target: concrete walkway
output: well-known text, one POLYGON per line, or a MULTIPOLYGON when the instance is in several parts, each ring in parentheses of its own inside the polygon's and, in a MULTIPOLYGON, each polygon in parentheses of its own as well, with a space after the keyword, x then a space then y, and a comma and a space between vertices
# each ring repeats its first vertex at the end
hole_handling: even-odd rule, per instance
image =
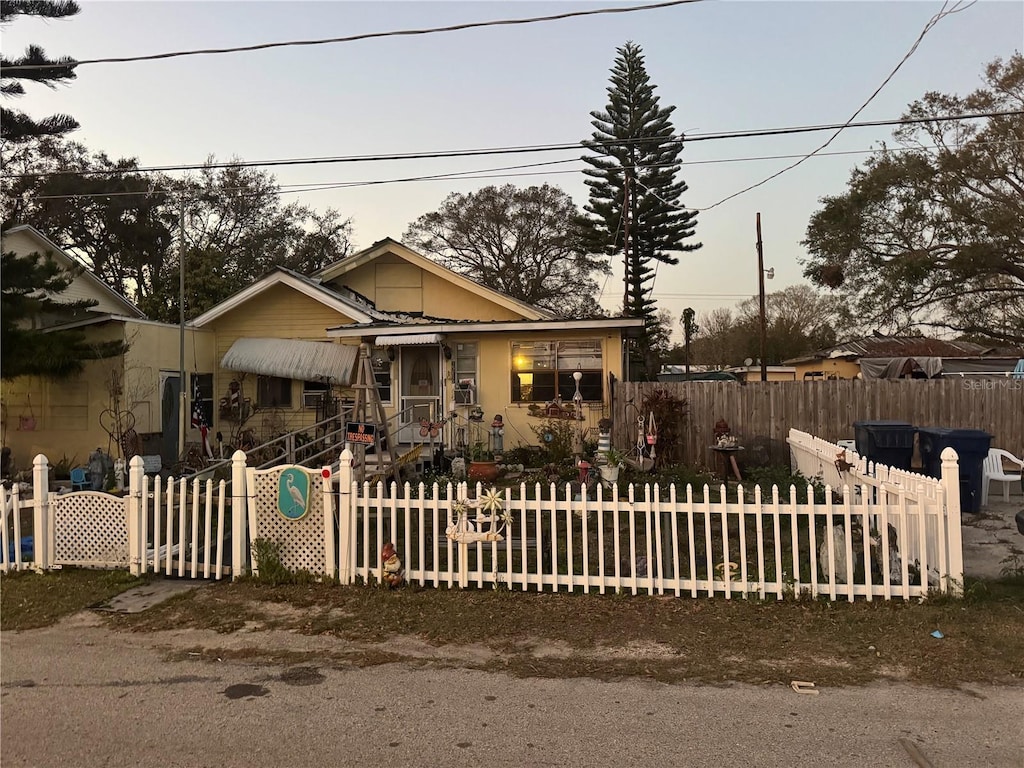
POLYGON ((962 530, 965 576, 981 579, 997 579, 1018 569, 1024 573, 1024 537, 1018 530, 1014 519, 1017 512, 1024 510, 1024 497, 1019 488, 1014 488, 1008 504, 1004 500, 999 485, 993 487, 988 506, 982 508, 979 514, 964 514, 962 530))

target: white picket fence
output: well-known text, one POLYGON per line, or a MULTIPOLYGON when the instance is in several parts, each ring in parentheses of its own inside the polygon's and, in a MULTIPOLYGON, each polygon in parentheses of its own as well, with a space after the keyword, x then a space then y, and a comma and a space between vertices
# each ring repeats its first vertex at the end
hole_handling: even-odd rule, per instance
MULTIPOLYGON (((229 512, 226 481, 173 479, 145 476, 142 457, 132 458, 129 468, 129 486, 124 496, 93 491, 49 492, 49 466, 45 455, 35 457, 32 490, 27 500, 18 484, 4 492, 3 505, 1 572, 29 569, 42 570, 70 566, 101 568, 125 568, 136 574, 151 573, 188 578, 220 578, 243 573, 248 566, 248 549, 245 539, 244 513, 233 517, 229 512), (242 569, 234 570, 231 564, 242 563, 242 569), (31 520, 24 519, 30 509, 31 520)), ((242 478, 233 486, 244 491, 245 455, 232 465, 233 477, 242 478)), ((245 497, 237 499, 238 509, 245 510, 245 497)))
MULTIPOLYGON (((73 565, 116 567, 183 578, 236 578, 250 570, 250 547, 258 538, 274 543, 283 566, 348 583, 372 583, 383 579, 382 548, 394 543, 409 581, 425 586, 672 595, 776 598, 804 594, 839 599, 914 598, 935 590, 960 594, 963 576, 956 455, 943 455, 943 479, 925 484, 879 467, 865 467, 847 476, 857 481, 815 498, 813 488, 762 489, 629 486, 620 500, 619 489, 598 487, 584 498, 571 486, 520 485, 500 493, 507 524, 494 541, 453 541, 455 500, 480 499, 485 487, 358 484, 353 479, 350 452, 342 453, 336 472, 327 467, 310 475, 311 511, 300 520, 288 520, 277 511, 278 477, 287 467, 248 469, 240 451, 232 461, 231 484, 146 477, 141 460, 131 461, 126 497, 88 492, 47 495, 46 457, 37 457, 33 506, 36 547, 31 561, 7 554, 8 528, 21 497, 5 495, 3 569, 73 565)), ((805 475, 816 476, 811 460, 825 466, 839 448, 798 432, 791 441, 795 461, 805 475)))
MULTIPOLYGON (((900 500, 916 513, 909 521, 913 528, 904 548, 907 561, 933 564, 932 579, 947 576, 961 582, 963 570, 960 495, 958 458, 954 449, 948 448, 942 452, 942 478, 936 478, 868 461, 856 453, 798 430, 791 429, 788 438, 794 470, 809 478, 818 478, 836 488, 851 487, 856 497, 864 497, 883 507, 900 500), (937 559, 944 562, 948 559, 947 569, 935 564, 937 559)), ((877 530, 885 530, 875 520, 877 530)))

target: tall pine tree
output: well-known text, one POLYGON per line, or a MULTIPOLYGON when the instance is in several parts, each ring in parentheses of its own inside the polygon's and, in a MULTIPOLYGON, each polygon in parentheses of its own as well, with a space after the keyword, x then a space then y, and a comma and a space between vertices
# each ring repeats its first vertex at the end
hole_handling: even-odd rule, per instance
MULTIPOLYGON (((29 45, 22 57, 12 59, 0 55, 0 93, 6 97, 21 96, 26 92, 22 81, 33 82, 53 87, 55 83, 64 83, 77 77, 74 70, 75 60, 69 57, 50 59, 39 45, 29 45)), ((71 116, 59 114, 36 120, 22 112, 2 107, 0 111, 0 136, 6 142, 24 142, 38 137, 63 135, 76 129, 79 124, 71 116)), ((74 0, 0 0, 0 23, 7 23, 19 16, 31 16, 48 19, 63 18, 77 14, 81 10, 74 0)))
POLYGON ((655 303, 651 295, 655 270, 650 263, 679 264, 674 252, 690 252, 702 247, 700 243, 683 244, 694 235, 696 212, 684 210, 680 200, 688 185, 677 179, 683 140, 675 136, 670 116, 676 107, 661 108, 645 68, 642 49, 630 41, 620 48, 611 71, 606 110, 590 112, 595 132, 582 144, 594 154, 581 158, 592 167, 584 170, 590 189, 587 220, 591 249, 606 254, 624 253, 625 275, 624 314, 645 319, 645 335, 631 348, 631 356, 641 370, 633 372, 650 379, 657 373, 652 353, 659 324, 655 303))

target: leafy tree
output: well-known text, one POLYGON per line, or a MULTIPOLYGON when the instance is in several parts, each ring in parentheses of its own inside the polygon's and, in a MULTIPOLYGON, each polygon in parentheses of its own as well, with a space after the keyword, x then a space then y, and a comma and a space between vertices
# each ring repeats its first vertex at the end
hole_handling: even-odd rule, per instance
POLYGON ((166 191, 172 188, 172 181, 161 175, 139 174, 135 159, 113 160, 103 153, 92 153, 81 143, 45 137, 6 149, 4 153, 5 166, 11 174, 3 179, 3 215, 6 227, 19 222, 32 224, 66 250, 74 253, 113 288, 142 304, 148 300, 171 252, 177 225, 172 203, 166 191))
MULTIPOLYGON (((835 298, 819 293, 808 285, 796 285, 766 295, 766 341, 765 356, 768 363, 774 365, 817 349, 834 345, 837 341, 836 328, 841 326, 842 306, 835 298)), ((719 308, 705 315, 700 322, 701 334, 692 344, 691 362, 720 367, 739 365, 746 358, 757 360, 760 356, 760 312, 757 297, 738 303, 735 309, 719 308)))
MULTIPOLYGON (((0 55, 0 93, 10 98, 24 95, 25 89, 22 81, 34 82, 51 87, 75 79, 74 60, 68 57, 50 59, 40 46, 30 45, 22 56, 12 59, 0 55)), ((0 137, 5 142, 22 142, 35 137, 63 135, 77 128, 79 124, 69 115, 59 114, 36 120, 23 112, 2 107, 0 111, 0 137)), ((76 14, 81 10, 74 0, 0 0, 0 24, 9 22, 19 16, 26 16, 53 19, 65 18, 76 14)))
POLYGON ((270 173, 237 165, 217 169, 208 167, 181 183, 159 174, 141 174, 136 159, 113 160, 103 153, 92 153, 82 144, 46 137, 4 148, 3 211, 5 227, 15 223, 30 223, 66 250, 81 258, 100 278, 131 299, 153 319, 177 322, 179 315, 179 244, 180 200, 186 199, 186 307, 188 316, 195 317, 280 264, 302 272, 310 272, 344 256, 350 248, 351 224, 332 209, 320 214, 296 203, 282 205, 276 180, 270 173))
POLYGON ((592 168, 584 169, 590 191, 586 218, 590 247, 596 252, 613 254, 624 251, 626 289, 623 310, 629 316, 646 318, 646 334, 633 352, 651 376, 655 375, 652 336, 657 334, 658 321, 654 300, 650 296, 654 273, 651 262, 678 265, 678 258, 671 253, 695 251, 701 244, 684 242, 695 234, 696 212, 684 210, 680 200, 689 187, 678 179, 682 141, 676 137, 670 117, 675 107, 660 107, 645 66, 641 48, 631 42, 618 49, 607 92, 609 101, 604 111, 591 111, 594 134, 582 143, 594 154, 582 158, 592 168))
POLYGON ((87 343, 83 331, 71 330, 43 332, 33 327, 41 320, 53 325, 59 318, 69 319, 96 303, 88 300, 61 302, 58 297, 70 284, 76 274, 62 269, 50 254, 34 253, 20 257, 14 252, 2 252, 3 287, 0 296, 0 322, 2 353, 0 375, 5 380, 24 375, 36 375, 59 378, 70 376, 81 371, 85 360, 108 357, 123 353, 126 349, 121 342, 87 343))
POLYGON ((589 257, 578 225, 580 212, 569 196, 558 188, 547 184, 523 189, 509 185, 489 186, 472 193, 448 195, 438 210, 423 215, 410 225, 404 236, 406 242, 433 257, 448 268, 523 301, 569 317, 582 317, 602 314, 597 301, 598 287, 593 276, 610 272, 606 259, 589 257))
POLYGON ((884 150, 853 171, 845 194, 822 198, 822 208, 811 217, 804 243, 810 253, 804 264, 807 278, 851 300, 852 314, 877 329, 903 333, 912 328, 940 327, 981 338, 1024 345, 1024 117, 1020 114, 970 120, 928 121, 933 115, 1024 110, 1024 57, 1017 53, 1007 60, 996 59, 985 70, 985 86, 964 97, 930 92, 909 107, 906 116, 925 122, 903 126, 894 134, 901 151, 884 150))

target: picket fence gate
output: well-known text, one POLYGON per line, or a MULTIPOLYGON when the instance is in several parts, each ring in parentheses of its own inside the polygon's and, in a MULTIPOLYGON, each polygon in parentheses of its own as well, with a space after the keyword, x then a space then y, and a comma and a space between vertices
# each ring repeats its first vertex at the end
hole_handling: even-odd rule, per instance
MULTIPOLYGON (((389 485, 354 482, 348 450, 335 466, 313 472, 304 467, 249 468, 241 451, 232 458, 231 481, 149 478, 139 457, 130 461, 128 491, 124 497, 87 491, 49 495, 46 458, 35 458, 33 499, 25 500, 17 487, 4 495, 2 570, 45 569, 68 565, 128 568, 131 572, 200 579, 236 578, 260 568, 250 554, 269 542, 281 565, 347 584, 379 582, 384 577, 383 546, 394 543, 407 581, 424 586, 672 595, 776 598, 806 594, 832 599, 911 599, 936 591, 961 594, 963 577, 958 471, 955 452, 943 452, 943 479, 904 476, 886 467, 856 464, 856 471, 837 475, 816 498, 814 488, 702 488, 649 485, 607 489, 600 485, 581 496, 577 486, 525 485, 490 494, 480 484, 389 485), (290 520, 277 510, 278 480, 290 469, 308 473, 309 512, 290 520), (32 555, 22 553, 22 516, 32 510, 32 555), (459 531, 487 529, 500 532, 486 540, 459 541, 459 531), (488 497, 494 514, 484 515, 479 503, 488 497)), ((840 448, 802 433, 790 434, 795 466, 809 477, 825 477, 840 448)))

